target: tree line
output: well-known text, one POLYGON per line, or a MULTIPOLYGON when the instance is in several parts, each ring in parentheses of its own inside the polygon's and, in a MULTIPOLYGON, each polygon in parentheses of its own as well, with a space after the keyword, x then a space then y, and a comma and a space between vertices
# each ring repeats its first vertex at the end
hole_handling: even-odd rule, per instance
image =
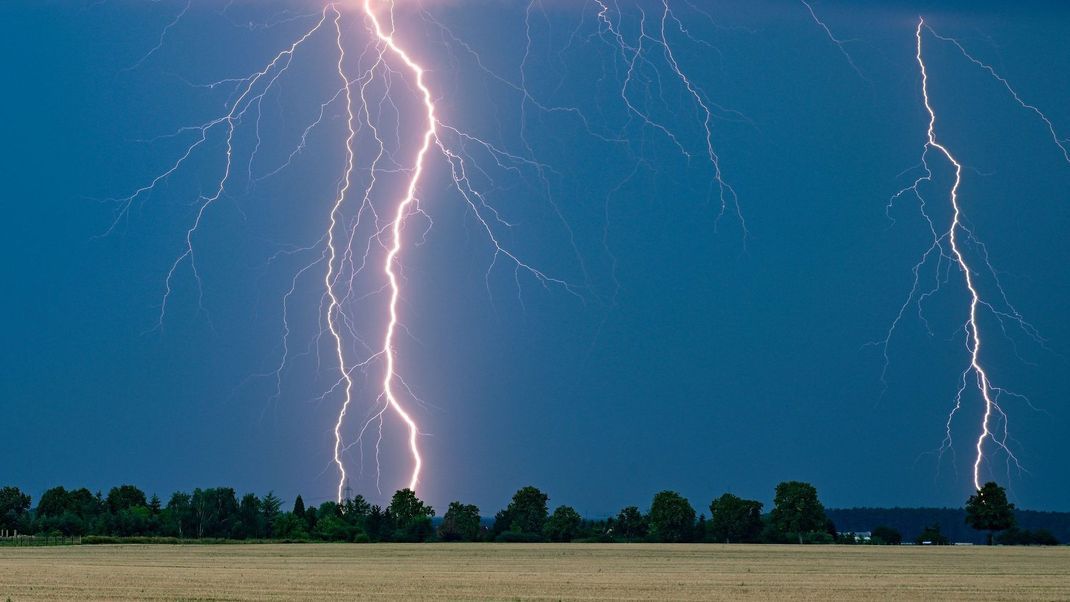
MULTIPOLYGON (((271 492, 262 497, 249 493, 239 497, 233 488, 223 487, 173 493, 166 502, 131 485, 114 486, 106 495, 83 488, 70 490, 58 486, 45 491, 32 509, 30 496, 11 486, 0 488, 0 530, 10 533, 96 537, 96 541, 131 537, 172 538, 179 540, 259 540, 357 542, 493 541, 498 542, 667 542, 774 543, 844 543, 899 544, 903 538, 895 528, 878 525, 866 539, 853 533, 838 533, 820 501, 815 487, 806 482, 788 481, 777 484, 772 510, 763 513, 763 503, 726 493, 710 502, 708 518, 676 491, 657 492, 645 513, 637 506, 624 507, 616 516, 597 520, 584 519, 572 506, 558 505, 551 513, 548 494, 530 485, 517 490, 508 505, 490 520, 483 520, 479 507, 457 501, 450 503, 441 519, 435 520, 436 511, 408 489, 397 490, 386 507, 374 505, 359 495, 339 503, 330 500, 317 506, 306 505, 299 494, 288 512, 282 509, 283 501, 271 492)), ((966 521, 972 528, 988 532, 990 544, 995 533, 1014 534, 1000 543, 1056 544, 1050 533, 1015 531, 1013 505, 1008 503, 1003 488, 989 482, 966 503, 966 521)), ((920 535, 917 542, 947 543, 937 524, 920 535)))

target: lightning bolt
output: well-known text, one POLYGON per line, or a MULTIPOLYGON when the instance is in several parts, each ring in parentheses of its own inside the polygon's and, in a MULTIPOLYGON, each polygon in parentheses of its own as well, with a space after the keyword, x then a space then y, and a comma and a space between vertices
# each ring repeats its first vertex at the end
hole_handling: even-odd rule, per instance
POLYGON ((982 413, 973 447, 972 480, 975 488, 980 488, 988 451, 992 448, 1006 453, 1008 464, 1024 470, 1009 444, 1008 416, 1000 404, 1001 396, 1009 396, 1029 402, 1028 398, 993 384, 985 359, 980 314, 986 310, 1006 332, 1006 322, 1012 323, 1041 345, 1045 343, 1035 327, 1026 320, 1010 301, 990 260, 987 249, 967 224, 960 192, 963 179, 963 164, 937 134, 937 113, 929 93, 930 74, 923 54, 923 33, 928 30, 934 38, 951 43, 970 61, 987 72, 1007 90, 1021 107, 1033 113, 1043 121, 1064 158, 1070 163, 1065 140, 1058 135, 1051 120, 1035 106, 1025 102, 1009 82, 989 65, 973 57, 957 40, 939 35, 920 16, 915 29, 915 59, 920 73, 923 105, 928 116, 925 142, 920 164, 922 173, 910 185, 897 192, 889 201, 888 210, 902 197, 910 195, 917 199, 920 212, 928 226, 931 238, 929 246, 912 269, 913 284, 882 342, 885 362, 881 379, 884 383, 889 361, 888 343, 912 304, 918 316, 932 335, 923 307, 926 301, 936 294, 953 269, 960 273, 968 298, 966 321, 962 325, 969 361, 959 378, 959 384, 945 426, 945 436, 939 451, 941 455, 952 448, 952 423, 963 406, 967 391, 974 391, 980 397, 982 413), (931 152, 937 154, 952 168, 954 176, 947 198, 951 221, 945 229, 928 212, 927 200, 919 187, 933 181, 934 175, 929 156, 931 152), (990 301, 982 294, 980 280, 983 273, 988 275, 997 294, 996 301, 990 301), (935 260, 933 285, 923 285, 923 271, 935 260), (981 270, 977 270, 968 248, 974 247, 981 270))
MULTIPOLYGON (((405 196, 398 202, 390 228, 391 234, 391 244, 383 265, 383 271, 389 282, 390 291, 389 306, 389 317, 381 351, 385 359, 385 365, 382 383, 383 393, 389 405, 407 426, 409 431, 408 441, 413 464, 408 488, 415 491, 423 464, 417 441, 419 430, 414 420, 398 401, 394 391, 395 383, 398 379, 395 367, 396 351, 394 347, 394 339, 398 324, 398 301, 400 294, 399 280, 395 270, 395 263, 403 245, 402 230, 405 219, 416 197, 416 191, 425 167, 425 158, 436 136, 436 124, 435 107, 431 93, 424 80, 424 70, 395 40, 393 34, 385 31, 369 0, 364 0, 363 9, 373 27, 376 36, 413 74, 426 111, 426 127, 421 137, 421 144, 416 156, 414 169, 407 186, 405 196)), ((339 501, 343 482, 339 482, 339 501)), ((392 0, 389 6, 392 12, 393 6, 392 0)))
MULTIPOLYGON (((433 224, 419 197, 432 161, 443 166, 449 187, 488 244, 489 258, 484 278, 489 295, 491 273, 502 265, 510 267, 520 307, 524 307, 522 274, 545 289, 557 288, 586 303, 588 295, 602 302, 590 280, 573 231, 555 200, 552 179, 562 173, 537 157, 526 117, 531 110, 568 119, 597 142, 622 147, 635 164, 629 176, 608 191, 608 199, 643 169, 657 171, 646 158, 632 154, 629 127, 662 135, 688 160, 697 155, 708 168, 709 196, 719 198, 722 214, 732 209, 747 234, 735 189, 725 179, 714 143, 716 118, 747 121, 740 113, 717 105, 685 71, 686 59, 674 43, 687 41, 714 48, 691 33, 664 0, 651 20, 639 6, 639 38, 629 39, 620 28, 624 13, 596 0, 595 31, 586 39, 609 44, 616 66, 623 65, 619 93, 628 115, 624 124, 596 124, 581 107, 555 104, 528 89, 528 64, 533 45, 531 18, 539 2, 530 0, 524 15, 527 43, 516 82, 491 70, 475 50, 422 8, 423 21, 443 32, 443 42, 470 55, 480 72, 519 96, 521 151, 485 139, 443 117, 427 68, 395 32, 395 0, 359 0, 325 3, 320 12, 309 15, 282 13, 263 26, 247 24, 252 31, 307 18, 315 23, 255 72, 192 87, 231 90, 222 111, 210 119, 156 139, 191 139, 162 172, 124 198, 116 199, 116 213, 108 233, 128 218, 135 205, 145 201, 219 140, 223 148, 219 177, 213 177, 210 193, 197 196, 182 248, 167 270, 157 327, 162 329, 180 270, 188 266, 197 285, 198 309, 207 315, 197 257, 198 236, 214 206, 246 179, 245 193, 294 166, 310 144, 313 131, 326 125, 338 109, 344 158, 334 191, 322 199, 326 207, 314 242, 289 245, 267 258, 269 267, 286 258, 300 258, 281 293, 281 357, 267 373, 252 375, 272 380, 270 400, 282 398, 284 373, 296 358, 314 354, 317 374, 323 366, 330 378, 313 402, 340 401, 332 425, 333 449, 324 470, 338 474, 336 497, 340 502, 355 471, 346 453, 359 445, 361 476, 364 469, 365 436, 374 436, 376 488, 381 480, 380 452, 386 419, 396 417, 406 432, 409 489, 418 488, 425 464, 414 403, 424 404, 404 376, 401 336, 412 336, 403 322, 405 256, 420 240, 411 227, 414 220, 433 224), (332 29, 331 85, 288 154, 259 174, 258 154, 269 146, 261 131, 265 95, 278 88, 299 49, 311 38, 332 29), (513 247, 507 234, 515 225, 491 200, 499 172, 534 186, 568 235, 584 284, 545 271, 513 247), (691 150, 687 136, 656 116, 673 113, 662 92, 658 95, 665 111, 659 112, 650 94, 664 79, 676 82, 697 117, 701 151, 691 150), (315 279, 319 324, 304 352, 293 346, 292 304, 305 279, 315 279), (351 16, 360 21, 368 37, 362 52, 354 52, 345 32, 351 16), (246 124, 252 136, 246 157, 238 131, 246 124), (383 304, 365 312, 354 309, 373 297, 383 304), (375 341, 363 338, 364 320, 373 323, 375 341), (357 429, 350 425, 354 412, 364 412, 357 429), (419 102, 407 104, 410 93, 419 102)), ((158 43, 137 65, 159 50, 169 32, 191 8, 188 3, 165 28, 158 43)), ((577 42, 591 14, 585 9, 569 43, 577 42)), ((608 253, 608 216, 601 240, 608 253)))

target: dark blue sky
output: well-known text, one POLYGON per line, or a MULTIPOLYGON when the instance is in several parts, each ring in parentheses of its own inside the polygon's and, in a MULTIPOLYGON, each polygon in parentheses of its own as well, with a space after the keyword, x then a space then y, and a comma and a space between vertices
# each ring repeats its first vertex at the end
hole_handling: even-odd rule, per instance
MULTIPOLYGON (((695 156, 689 163, 658 130, 631 122, 619 96, 620 59, 598 37, 593 3, 548 2, 530 16, 532 47, 525 64, 525 3, 474 1, 432 5, 431 14, 480 55, 488 69, 518 83, 523 62, 529 91, 541 102, 579 107, 595 129, 628 137, 628 145, 599 141, 572 114, 544 113, 474 66, 472 56, 417 12, 399 13, 399 35, 427 65, 444 120, 520 155, 530 149, 548 166, 549 198, 536 171, 500 172, 484 188, 513 227, 502 240, 539 268, 583 287, 582 299, 531 278, 500 264, 486 277, 492 248, 453 190, 442 159, 433 161, 419 197, 435 226, 415 217, 408 228, 399 362, 406 381, 427 405, 417 407, 426 464, 419 492, 439 508, 458 498, 492 513, 529 482, 589 515, 605 515, 672 487, 701 508, 724 490, 769 502, 778 480, 811 480, 828 506, 959 505, 969 495, 979 399, 968 393, 952 426, 956 453, 935 456, 967 357, 961 332, 967 298, 956 270, 926 305, 927 326, 911 308, 890 342, 884 387, 881 349, 865 345, 884 337, 911 287, 911 270, 931 238, 915 199, 905 197, 886 214, 888 198, 914 178, 927 126, 913 44, 917 15, 994 67, 1065 136, 1070 132, 1070 46, 1065 39, 1070 11, 1039 3, 813 4, 862 73, 857 73, 800 2, 673 2, 693 39, 672 38, 681 65, 717 106, 713 140, 727 181, 736 189, 749 234, 711 198, 699 116, 675 81, 637 94, 695 156)), ((321 396, 333 378, 327 344, 315 344, 320 296, 316 277, 300 280, 289 309, 294 354, 276 399, 271 376, 282 354, 282 296, 307 257, 272 254, 318 241, 343 162, 341 105, 333 104, 290 171, 253 183, 246 170, 255 135, 250 118, 237 135, 240 177, 210 213, 195 244, 204 284, 203 312, 188 267, 179 271, 162 329, 156 329, 167 270, 181 251, 198 195, 210 189, 221 165, 218 138, 110 232, 115 203, 174 162, 186 139, 144 141, 217 116, 231 88, 196 85, 254 72, 314 24, 317 6, 306 4, 196 2, 140 65, 185 1, 109 2, 5 2, 0 22, 9 59, 3 96, 3 205, 7 219, 0 355, 0 479, 36 494, 53 485, 105 487, 128 481, 157 493, 221 484, 319 501, 332 498, 337 476, 330 462, 338 395, 321 396)), ((1031 399, 1003 398, 1022 473, 997 452, 983 474, 1008 485, 1021 508, 1068 510, 1066 381, 1070 271, 1066 270, 1070 168, 1043 123, 950 44, 926 34, 925 48, 939 137, 966 166, 960 196, 969 225, 986 249, 1008 297, 1047 341, 1046 347, 984 315, 984 359, 994 381, 1031 399)), ((258 177, 279 164, 337 86, 333 30, 311 39, 261 108, 263 140, 251 172, 258 177)), ((378 501, 404 483, 408 467, 396 421, 387 421, 381 497, 368 462, 353 488, 378 501)), ((934 182, 923 189, 934 219, 945 224, 950 171, 934 158, 934 182)), ((347 45, 358 55, 368 39, 354 13, 345 14, 347 45)), ((383 309, 373 300, 352 310, 359 327, 374 330, 383 309)), ((626 33, 635 34, 637 5, 657 16, 661 2, 622 2, 626 33)), ((985 298, 1001 300, 988 277, 981 280, 985 298)), ((414 108, 400 79, 400 112, 414 108)), ((375 399, 359 389, 357 416, 375 399)))

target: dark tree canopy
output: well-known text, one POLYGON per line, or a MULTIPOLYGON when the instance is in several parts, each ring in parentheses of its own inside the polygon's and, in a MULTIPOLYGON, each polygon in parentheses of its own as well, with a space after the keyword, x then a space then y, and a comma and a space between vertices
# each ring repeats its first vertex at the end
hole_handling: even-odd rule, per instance
POLYGON ((7 529, 17 529, 22 518, 29 509, 31 504, 31 497, 23 493, 19 488, 7 486, 0 489, 0 528, 7 529))
POLYGON ((709 523, 709 531, 712 538, 716 541, 722 541, 726 543, 755 541, 761 533, 763 526, 761 513, 763 504, 757 501, 743 499, 730 493, 726 493, 710 504, 711 517, 709 523))
POLYGON ((548 517, 548 495, 533 486, 526 486, 516 492, 506 509, 496 516, 495 530, 497 533, 500 527, 498 523, 502 523, 503 530, 528 535, 541 536, 548 517))
POLYGON ((901 544, 902 540, 902 536, 900 532, 890 527, 882 525, 874 528, 871 533, 872 542, 876 544, 897 545, 901 544))
POLYGON ((1004 488, 993 482, 988 482, 969 498, 966 504, 966 523, 974 529, 981 531, 988 531, 987 541, 990 546, 993 542, 993 536, 995 532, 1009 529, 1015 526, 1014 505, 1008 502, 1004 488))
POLYGON ((110 490, 106 498, 108 506, 111 512, 116 513, 120 511, 139 506, 147 506, 148 504, 145 493, 138 488, 132 485, 121 485, 110 490))
POLYGON ((673 491, 666 490, 655 494, 648 517, 651 536, 656 540, 662 542, 682 542, 690 540, 693 535, 696 512, 686 498, 673 491))
POLYGON ((804 534, 826 531, 827 520, 823 506, 818 498, 816 488, 808 483, 796 481, 788 481, 777 484, 773 507, 770 518, 775 529, 784 535, 794 535, 802 544, 804 534))
POLYGON ((940 524, 936 523, 927 527, 915 538, 915 544, 949 545, 950 541, 946 536, 941 533, 940 524))
POLYGON ((636 506, 629 506, 622 509, 617 517, 615 525, 616 533, 627 539, 636 539, 646 537, 648 530, 648 525, 647 520, 636 506))
POLYGON ((434 510, 419 499, 411 489, 405 488, 395 493, 387 510, 394 523, 395 531, 392 537, 397 541, 421 541, 427 538, 432 532, 431 519, 435 514, 434 510))
POLYGON ((572 540, 578 535, 582 522, 582 518, 576 510, 569 506, 559 506, 548 519, 544 529, 546 537, 550 540, 556 542, 567 542, 572 540))
POLYGON ((465 505, 458 501, 450 503, 438 531, 440 539, 444 541, 477 541, 480 531, 480 518, 478 506, 472 505, 465 505))

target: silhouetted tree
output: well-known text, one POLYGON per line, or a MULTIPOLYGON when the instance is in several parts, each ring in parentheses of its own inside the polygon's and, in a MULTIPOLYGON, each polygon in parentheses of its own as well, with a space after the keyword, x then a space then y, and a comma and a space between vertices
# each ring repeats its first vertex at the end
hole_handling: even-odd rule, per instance
POLYGON ((516 492, 507 508, 496 515, 494 530, 496 534, 508 531, 529 536, 540 537, 548 517, 548 495, 533 486, 526 486, 516 492))
POLYGON ((160 514, 161 510, 161 501, 159 497, 154 493, 150 499, 148 506, 151 512, 154 516, 160 514))
POLYGON ((581 526, 582 518, 574 508, 567 506, 559 506, 548 519, 544 527, 544 532, 547 538, 555 542, 566 542, 570 541, 576 537, 581 526))
POLYGON ((629 506, 622 509, 619 513, 614 524, 615 533, 627 539, 636 539, 646 537, 648 530, 647 520, 636 506, 629 506))
POLYGON ((191 537, 196 533, 191 498, 189 494, 182 492, 174 492, 171 497, 165 509, 164 523, 167 534, 179 537, 191 537))
POLYGON ((143 506, 147 507, 148 502, 143 491, 132 485, 122 485, 117 487, 113 487, 108 493, 106 501, 110 512, 115 513, 137 506, 143 506))
POLYGON ((12 530, 19 528, 24 516, 29 510, 31 503, 31 497, 23 493, 19 488, 11 486, 5 486, 0 491, 0 528, 12 530))
POLYGON ((62 485, 46 490, 41 496, 36 509, 36 515, 39 517, 54 517, 62 515, 68 508, 68 495, 66 490, 62 485))
POLYGON ((934 523, 923 530, 915 539, 916 544, 948 545, 950 541, 947 537, 942 534, 939 523, 934 523))
POLYGON ((388 508, 385 511, 377 505, 373 505, 370 509, 369 513, 365 520, 366 528, 366 533, 370 540, 374 542, 379 541, 390 541, 392 535, 394 531, 394 522, 388 508))
POLYGON ((411 489, 406 488, 397 491, 392 498, 388 511, 394 522, 395 530, 393 537, 394 541, 402 541, 413 542, 426 540, 433 532, 431 524, 431 519, 435 514, 434 510, 419 499, 411 489))
POLYGON ((902 536, 899 531, 887 526, 878 526, 871 531, 871 542, 877 544, 900 545, 902 541, 902 536))
POLYGON ((458 501, 450 503, 438 531, 439 538, 445 541, 474 541, 478 538, 480 530, 480 519, 478 506, 472 505, 465 505, 458 501))
POLYGON ((250 537, 255 538, 260 538, 265 536, 265 521, 262 515, 262 503, 254 493, 248 493, 243 496, 239 505, 239 510, 240 536, 244 538, 250 537))
POLYGON ((261 512, 264 522, 265 531, 264 535, 269 538, 274 537, 274 526, 275 520, 280 513, 281 504, 281 500, 273 494, 273 491, 269 491, 261 500, 261 512))
POLYGON ((1014 504, 1008 503, 1005 490, 995 482, 988 482, 969 498, 966 504, 966 523, 974 529, 981 531, 988 531, 987 540, 988 545, 992 545, 995 532, 1010 529, 1015 525, 1014 504))
POLYGON ((794 534, 800 544, 803 543, 804 534, 827 531, 827 520, 823 506, 818 498, 816 489, 809 483, 793 481, 777 484, 773 507, 770 518, 774 527, 783 535, 794 534))
POLYGON ((757 501, 743 499, 730 493, 725 493, 719 498, 711 502, 710 535, 716 541, 722 541, 726 543, 737 542, 748 542, 756 540, 762 531, 763 525, 761 514, 763 504, 757 501))
POLYGON ((306 509, 305 505, 301 496, 298 494, 294 502, 293 510, 293 514, 301 518, 304 518, 306 509))
POLYGON ((676 492, 666 490, 655 495, 648 515, 650 534, 656 541, 665 542, 681 542, 689 540, 693 533, 695 518, 695 511, 688 501, 676 492))

